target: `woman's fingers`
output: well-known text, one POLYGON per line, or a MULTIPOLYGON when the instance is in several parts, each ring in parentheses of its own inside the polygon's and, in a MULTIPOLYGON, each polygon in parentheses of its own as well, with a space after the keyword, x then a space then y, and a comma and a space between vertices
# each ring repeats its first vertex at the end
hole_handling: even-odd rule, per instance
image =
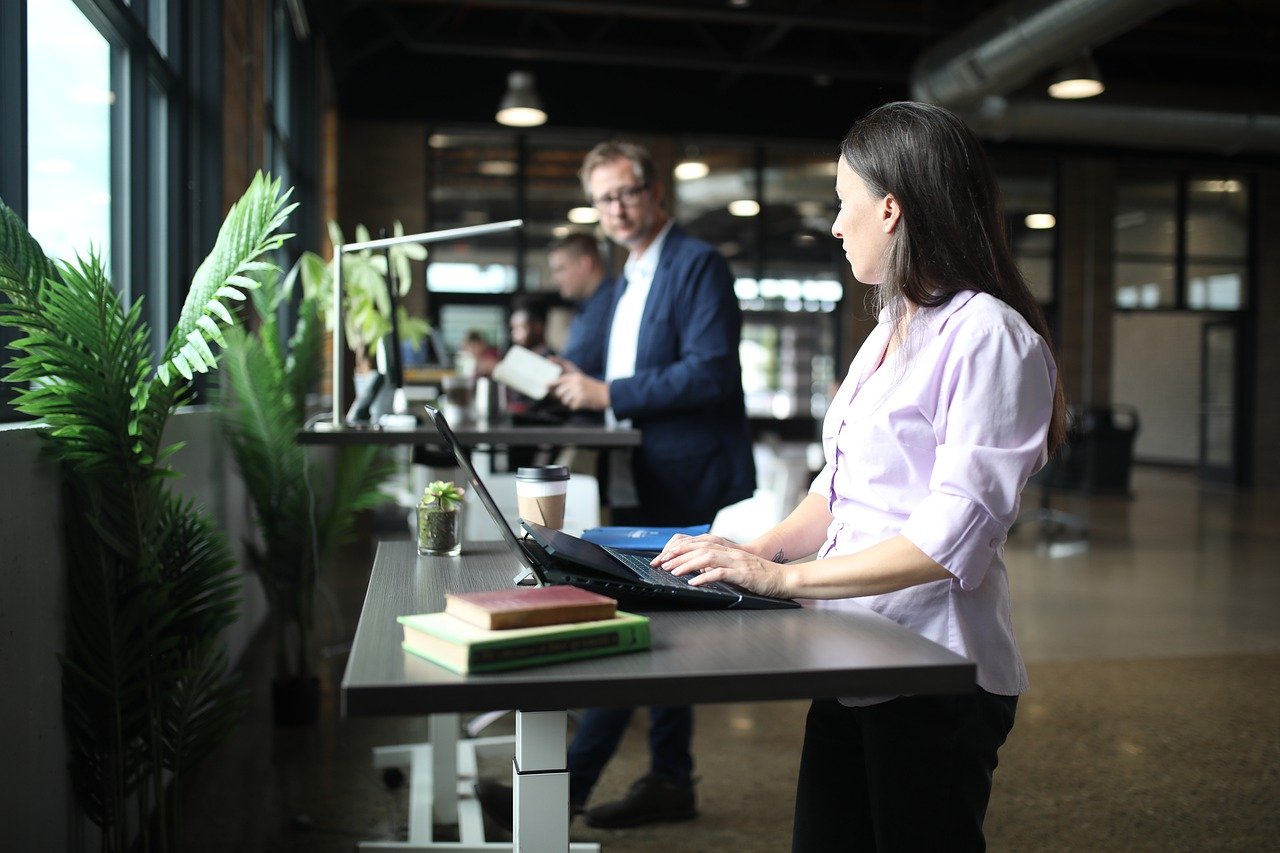
POLYGON ((691 536, 684 534, 675 534, 666 544, 663 549, 650 563, 654 566, 659 566, 677 556, 707 545, 717 545, 722 547, 737 548, 737 545, 721 537, 710 534, 703 534, 696 536, 691 536))

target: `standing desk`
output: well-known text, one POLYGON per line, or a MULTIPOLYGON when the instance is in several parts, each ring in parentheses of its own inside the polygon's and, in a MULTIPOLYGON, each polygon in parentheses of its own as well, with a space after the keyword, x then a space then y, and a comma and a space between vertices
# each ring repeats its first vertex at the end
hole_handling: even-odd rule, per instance
MULTIPOLYGON (((976 667, 972 662, 869 610, 651 611, 651 650, 486 675, 460 676, 402 650, 398 615, 443 610, 444 594, 506 587, 519 564, 504 542, 465 543, 460 557, 420 557, 410 541, 380 543, 341 687, 343 716, 447 714, 517 708, 514 847, 518 850, 568 850, 568 780, 565 743, 568 708, 782 700, 861 695, 962 693, 975 689, 976 667)), ((478 848, 447 845, 456 850, 478 848)))
MULTIPOLYGON (((596 424, 516 425, 504 420, 497 420, 487 424, 463 423, 451 426, 460 443, 469 449, 478 445, 539 446, 545 445, 602 448, 636 447, 640 444, 641 430, 632 428, 611 428, 596 424)), ((443 441, 433 425, 420 425, 413 428, 364 428, 344 427, 339 429, 315 428, 299 430, 296 438, 300 444, 349 445, 373 444, 384 445, 428 445, 443 446, 443 441)))

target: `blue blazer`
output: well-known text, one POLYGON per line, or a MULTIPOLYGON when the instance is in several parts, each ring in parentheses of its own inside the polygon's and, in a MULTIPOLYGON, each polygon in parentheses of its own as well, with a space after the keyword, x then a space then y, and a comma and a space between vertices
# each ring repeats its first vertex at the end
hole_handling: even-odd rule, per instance
MULTIPOLYGON (((643 519, 653 525, 688 525, 712 521, 718 510, 754 494, 756 478, 743 392, 740 360, 741 314, 728 264, 715 249, 674 224, 665 239, 640 325, 634 376, 610 382, 612 408, 618 419, 630 419, 643 435, 631 462, 643 519)), ((596 338, 598 345, 578 351, 584 360, 574 362, 585 372, 603 379, 611 324, 626 283, 619 279, 609 283, 610 311, 596 338)))
POLYGON ((606 277, 589 297, 577 305, 570 323, 565 344, 560 353, 562 357, 581 367, 585 364, 603 363, 602 341, 610 326, 614 307, 613 287, 614 280, 606 277))

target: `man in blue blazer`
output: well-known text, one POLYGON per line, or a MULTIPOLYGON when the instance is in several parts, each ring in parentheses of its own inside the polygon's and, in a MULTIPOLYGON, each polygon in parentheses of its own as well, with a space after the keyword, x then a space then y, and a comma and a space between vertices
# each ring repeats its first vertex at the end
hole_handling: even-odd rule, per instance
MULTIPOLYGON (((601 215, 601 226, 609 238, 629 251, 623 275, 612 284, 609 324, 597 330, 598 346, 581 349, 552 390, 569 409, 603 411, 607 421, 630 422, 641 430, 641 445, 631 453, 610 453, 607 479, 611 517, 614 523, 683 526, 712 521, 718 509, 753 495, 755 473, 742 387, 739 355, 741 316, 728 264, 714 248, 691 236, 669 219, 662 207, 663 190, 647 150, 629 143, 605 142, 588 153, 580 172, 584 190, 601 215)), ((658 821, 691 819, 697 815, 692 779, 692 709, 688 707, 650 708, 650 772, 635 782, 623 800, 590 809, 584 818, 591 826, 613 828, 658 821)), ((590 709, 584 714, 568 750, 571 803, 583 807, 593 785, 617 747, 631 717, 632 709, 590 709)))
POLYGON ((661 206, 663 186, 652 173, 652 165, 643 149, 623 143, 604 143, 589 154, 581 172, 585 189, 599 211, 606 235, 630 251, 624 274, 609 287, 612 304, 608 326, 596 330, 597 345, 575 349, 575 360, 552 390, 570 409, 604 411, 607 418, 630 422, 642 431, 641 444, 625 467, 614 464, 608 472, 611 515, 614 523, 683 526, 712 521, 718 510, 754 494, 755 474, 743 394, 739 353, 741 315, 727 262, 713 247, 689 235, 667 217, 661 206))
MULTIPOLYGON (((607 480, 612 522, 622 524, 685 526, 712 521, 718 509, 753 495, 755 473, 742 387, 739 354, 741 317, 728 264, 714 248, 686 233, 668 218, 662 207, 663 189, 647 151, 629 143, 605 142, 588 153, 579 176, 609 238, 630 252, 621 277, 600 287, 609 296, 609 312, 596 329, 581 328, 565 370, 552 391, 570 410, 603 412, 607 422, 630 422, 641 430, 641 445, 628 455, 610 455, 607 480)), ((618 828, 658 821, 688 820, 697 816, 692 773, 692 707, 650 707, 649 713, 650 772, 633 784, 624 799, 587 810, 584 820, 593 827, 618 828)), ((567 750, 571 812, 584 812, 589 794, 625 732, 634 709, 587 709, 567 750)), ((510 789, 484 780, 475 787, 485 812, 510 827, 510 789)))

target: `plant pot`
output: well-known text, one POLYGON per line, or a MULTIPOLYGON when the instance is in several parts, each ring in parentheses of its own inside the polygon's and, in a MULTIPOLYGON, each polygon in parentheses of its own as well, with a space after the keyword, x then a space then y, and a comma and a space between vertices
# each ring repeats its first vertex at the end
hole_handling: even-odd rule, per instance
POLYGON ((456 556, 460 553, 461 539, 461 506, 451 509, 445 510, 433 505, 418 505, 417 548, 419 554, 441 556, 456 556))
POLYGON ((275 678, 272 683, 272 706, 273 720, 276 725, 287 726, 313 725, 319 720, 320 688, 318 676, 295 676, 286 678, 275 678))

